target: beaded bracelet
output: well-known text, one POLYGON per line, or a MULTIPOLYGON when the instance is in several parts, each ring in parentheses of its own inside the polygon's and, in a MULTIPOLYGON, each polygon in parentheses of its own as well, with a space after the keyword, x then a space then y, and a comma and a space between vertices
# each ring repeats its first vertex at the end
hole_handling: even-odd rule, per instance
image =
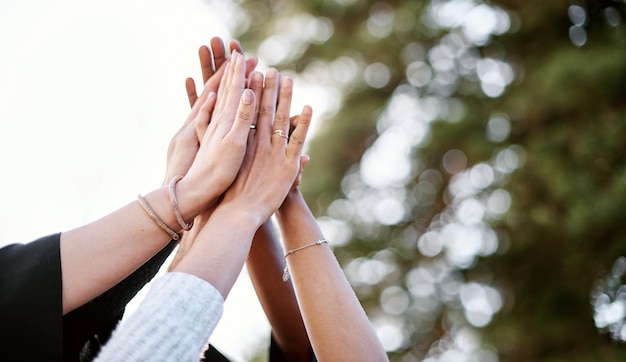
POLYGON ((179 224, 183 230, 187 231, 191 229, 193 225, 193 219, 190 223, 186 223, 183 218, 179 208, 175 190, 176 188, 176 183, 182 179, 182 176, 179 175, 174 177, 170 180, 169 187, 169 191, 170 203, 174 214, 179 224))
POLYGON ((138 193, 137 198, 139 203, 146 213, 158 226, 169 234, 173 240, 178 241, 180 237, 180 235, 170 228, 163 222, 161 218, 159 218, 145 199, 138 193))

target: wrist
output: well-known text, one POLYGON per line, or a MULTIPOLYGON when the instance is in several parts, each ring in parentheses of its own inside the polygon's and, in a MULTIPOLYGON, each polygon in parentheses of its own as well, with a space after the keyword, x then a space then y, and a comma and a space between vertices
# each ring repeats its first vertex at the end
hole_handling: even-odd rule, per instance
POLYGON ((215 204, 218 200, 220 195, 216 188, 199 185, 185 176, 176 184, 176 193, 180 212, 183 218, 188 221, 192 220, 202 212, 215 204))
POLYGON ((287 213, 289 209, 290 209, 300 204, 306 204, 303 196, 298 188, 294 188, 289 191, 285 199, 276 212, 278 218, 282 214, 287 213))
POLYGON ((218 205, 213 213, 213 217, 215 214, 226 215, 234 220, 237 220, 237 224, 242 227, 249 228, 255 232, 266 222, 269 217, 257 211, 255 207, 245 203, 234 201, 223 201, 218 205))

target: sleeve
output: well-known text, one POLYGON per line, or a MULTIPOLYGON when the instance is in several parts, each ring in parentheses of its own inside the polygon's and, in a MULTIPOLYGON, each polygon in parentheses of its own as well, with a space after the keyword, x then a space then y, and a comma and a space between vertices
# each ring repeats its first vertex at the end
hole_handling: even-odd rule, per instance
POLYGON ((174 272, 170 272, 155 280, 148 294, 136 311, 115 330, 110 340, 103 348, 95 361, 186 361, 199 360, 202 350, 216 326, 222 314, 224 300, 220 293, 209 283, 190 274, 174 272))
MULTIPOLYGON (((275 340, 273 335, 272 333, 270 341, 269 358, 269 362, 286 362, 288 361, 279 345, 278 344, 275 340)), ((311 348, 311 362, 317 362, 317 360, 311 348)))
POLYGON ((116 326, 123 317, 126 306, 135 295, 153 278, 176 245, 176 241, 171 241, 168 245, 142 266, 121 282, 98 297, 81 307, 69 313, 63 317, 63 358, 64 362, 85 361, 92 361, 99 352, 102 346, 107 342, 116 326))
POLYGON ((0 249, 0 325, 0 360, 11 360, 19 355, 21 361, 61 360, 62 352, 62 286, 60 252, 60 234, 53 234, 26 244, 11 244, 0 249))

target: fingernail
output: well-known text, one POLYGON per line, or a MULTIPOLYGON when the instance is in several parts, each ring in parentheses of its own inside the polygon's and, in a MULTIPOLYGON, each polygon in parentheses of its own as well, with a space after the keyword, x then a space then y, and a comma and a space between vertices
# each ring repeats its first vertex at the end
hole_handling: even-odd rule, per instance
POLYGON ((268 70, 267 70, 266 74, 266 78, 273 78, 278 76, 278 71, 272 68, 268 70))
POLYGON ((256 82, 261 82, 263 80, 262 77, 262 73, 254 71, 251 75, 252 80, 256 82))
POLYGON ((282 79, 282 82, 283 86, 291 86, 292 84, 292 78, 288 76, 284 76, 282 79))
POLYGON ((254 98, 254 94, 251 89, 246 89, 244 90, 243 99, 243 103, 247 105, 253 104, 252 103, 254 98))

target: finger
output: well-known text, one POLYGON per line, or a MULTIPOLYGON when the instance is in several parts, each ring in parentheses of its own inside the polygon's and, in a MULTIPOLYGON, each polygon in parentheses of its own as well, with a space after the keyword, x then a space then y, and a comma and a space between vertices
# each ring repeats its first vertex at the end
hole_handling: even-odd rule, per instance
POLYGON ((226 52, 224 44, 221 38, 217 37, 213 37, 211 40, 211 48, 213 55, 214 69, 217 70, 223 65, 226 60, 226 52))
POLYGON ((310 156, 307 154, 302 154, 300 158, 300 173, 302 173, 309 162, 310 160, 310 156))
POLYGON ((286 153, 287 156, 294 159, 299 157, 302 153, 303 148, 309 128, 312 115, 312 109, 310 106, 306 105, 298 118, 297 124, 290 138, 289 137, 286 153))
POLYGON ((250 89, 245 89, 241 96, 234 123, 231 129, 231 131, 236 139, 243 141, 247 138, 250 132, 256 132, 251 130, 250 126, 254 116, 255 100, 254 92, 250 89))
POLYGON ((228 60, 225 64, 220 70, 223 68, 224 70, 221 81, 218 85, 218 89, 217 92, 218 96, 216 108, 216 111, 221 111, 225 106, 225 101, 227 94, 227 90, 229 86, 232 77, 231 70, 233 64, 232 60, 228 60))
POLYGON ((243 56, 235 51, 227 65, 226 73, 222 82, 220 83, 218 93, 218 102, 220 111, 226 111, 225 116, 232 121, 235 117, 235 113, 245 87, 244 60, 243 56))
POLYGON ((258 64, 258 58, 252 56, 246 59, 246 76, 249 76, 255 69, 258 64))
POLYGON ((210 93, 217 93, 220 82, 224 73, 224 69, 222 68, 217 71, 209 80, 205 85, 204 89, 200 95, 195 101, 192 107, 192 110, 190 114, 191 119, 195 118, 198 113, 201 106, 206 100, 210 93))
POLYGON ((187 78, 185 83, 186 91, 188 98, 189 103, 192 108, 198 97, 197 95, 196 86, 194 81, 193 78, 187 78))
POLYGON ((279 135, 284 135, 283 139, 287 140, 290 126, 290 110, 292 97, 293 83, 292 79, 289 77, 284 77, 281 83, 276 112, 274 120, 274 132, 282 131, 279 135))
POLYGON ((236 51, 240 53, 243 54, 243 52, 241 44, 238 40, 234 39, 232 39, 229 43, 229 49, 232 54, 235 50, 236 51))
POLYGON ((298 115, 290 117, 289 125, 290 123, 289 130, 289 137, 293 131, 294 130, 297 123, 298 115))
POLYGON ((262 94, 262 98, 259 105, 258 114, 257 127, 266 134, 272 131, 278 95, 279 79, 279 73, 274 69, 269 69, 266 73, 264 86, 262 94))
POLYGON ((215 69, 213 65, 212 58, 211 50, 206 46, 201 46, 199 49, 199 58, 202 75, 203 80, 203 84, 206 83, 209 78, 215 73, 215 69))
POLYGON ((209 80, 205 82, 203 92, 200 97, 201 99, 204 94, 205 98, 206 96, 209 92, 217 92, 219 86, 224 74, 224 68, 226 67, 223 67, 219 69, 209 78, 209 80))
POLYGON ((302 154, 300 157, 300 164, 297 177, 296 178, 294 182, 293 187, 297 187, 301 184, 302 176, 304 169, 310 160, 310 156, 306 154, 302 154))
POLYGON ((205 134, 207 129, 210 122, 211 114, 215 106, 216 98, 216 94, 212 91, 207 97, 207 98, 200 108, 199 112, 196 118, 195 125, 196 132, 198 140, 202 140, 205 134))
POLYGON ((248 88, 252 90, 255 94, 255 111, 253 117, 253 124, 257 124, 257 117, 259 106, 259 102, 262 98, 263 88, 263 74, 255 71, 250 74, 248 85, 248 88))

